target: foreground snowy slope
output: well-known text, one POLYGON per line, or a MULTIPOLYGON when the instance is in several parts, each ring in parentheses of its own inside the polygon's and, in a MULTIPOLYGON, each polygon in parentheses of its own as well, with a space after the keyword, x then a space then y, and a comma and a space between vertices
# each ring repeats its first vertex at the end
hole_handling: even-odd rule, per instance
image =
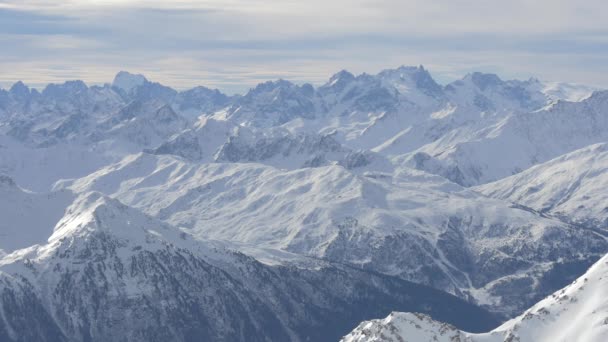
POLYGON ((425 315, 413 313, 393 313, 386 318, 361 323, 353 332, 342 338, 342 342, 367 342, 414 341, 418 342, 445 341, 495 342, 504 341, 537 342, 568 342, 572 341, 589 342, 602 342, 608 340, 608 255, 601 259, 582 276, 570 285, 539 302, 520 316, 509 321, 488 333, 480 334, 473 334, 461 331, 448 324, 435 321, 425 315))
POLYGON ((267 266, 243 255, 195 239, 190 235, 98 193, 87 193, 80 196, 65 209, 65 215, 57 222, 48 242, 15 251, 0 258, 0 341, 198 341, 202 340, 225 341, 329 341, 337 339, 362 319, 394 310, 420 310, 440 319, 444 319, 464 328, 478 330, 491 327, 497 323, 489 313, 445 293, 397 279, 318 261, 310 261, 311 265, 267 266), (465 311, 470 317, 460 316, 465 311))
POLYGON ((542 212, 558 216, 565 220, 592 228, 608 230, 608 194, 606 190, 608 186, 608 144, 603 143, 589 146, 533 167, 523 172, 496 182, 483 185, 474 189, 490 196, 518 203, 542 212))
POLYGON ((57 188, 68 188, 78 193, 99 191, 202 238, 243 243, 341 262, 428 285, 465 297, 469 296, 509 315, 523 309, 548 292, 557 288, 581 265, 587 266, 606 252, 608 243, 604 237, 511 205, 507 202, 490 199, 436 176, 405 168, 391 174, 375 172, 356 174, 339 165, 293 170, 281 170, 261 164, 192 163, 178 157, 141 153, 102 169, 84 178, 59 184, 57 188), (545 276, 556 272, 557 284, 545 276))

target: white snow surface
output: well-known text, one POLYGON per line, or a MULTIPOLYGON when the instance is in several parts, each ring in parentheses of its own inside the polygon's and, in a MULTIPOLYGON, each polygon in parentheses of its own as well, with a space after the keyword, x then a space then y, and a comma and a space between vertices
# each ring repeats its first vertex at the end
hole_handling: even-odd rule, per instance
POLYGON ((527 206, 536 210, 561 216, 570 221, 608 230, 608 194, 605 190, 608 186, 608 143, 600 143, 583 148, 561 156, 512 176, 498 181, 480 186, 474 189, 489 196, 506 200, 527 206))
POLYGON ((542 91, 550 97, 555 100, 564 100, 574 102, 578 102, 583 100, 591 96, 593 92, 600 90, 599 88, 595 87, 588 86, 581 84, 576 84, 557 82, 547 82, 542 85, 544 86, 542 91))
MULTIPOLYGON (((44 264, 44 260, 50 258, 65 246, 78 245, 84 245, 92 239, 97 239, 99 234, 104 234, 123 243, 124 257, 128 259, 130 251, 124 246, 145 246, 147 251, 153 251, 164 248, 165 244, 171 244, 185 249, 200 256, 211 262, 224 263, 226 258, 232 253, 220 244, 207 243, 194 239, 188 234, 180 230, 121 203, 98 192, 87 192, 75 197, 62 208, 62 216, 54 224, 55 218, 43 222, 44 217, 39 217, 36 222, 41 224, 32 228, 48 228, 39 234, 38 239, 46 232, 46 238, 38 244, 13 250, 6 254, 0 262, 1 271, 15 272, 14 267, 19 267, 19 262, 28 259, 36 260, 44 264), (41 225, 47 223, 46 227, 41 225)), ((26 227, 22 230, 24 234, 30 234, 26 227)), ((52 273, 52 269, 48 269, 48 273, 52 273)), ((137 292, 136 288, 129 289, 137 292)), ((61 205, 55 202, 55 206, 61 205)))
POLYGON ((343 338, 341 342, 369 342, 414 341, 419 342, 446 341, 492 342, 507 341, 534 342, 604 342, 608 337, 608 255, 601 259, 584 274, 570 285, 539 302, 521 315, 505 323, 491 332, 480 334, 473 334, 461 331, 447 324, 435 321, 424 315, 413 313, 392 313, 387 318, 363 322, 349 334, 343 338))
POLYGON ((561 240, 578 244, 579 249, 595 250, 606 244, 605 238, 573 229, 563 222, 514 207, 508 202, 492 199, 448 181, 444 178, 404 167, 391 173, 370 171, 358 174, 338 165, 286 170, 256 163, 194 163, 179 157, 141 153, 130 156, 81 179, 58 182, 56 190, 68 189, 77 193, 100 192, 181 229, 185 229, 198 238, 252 246, 261 249, 292 253, 340 261, 437 287, 453 293, 468 291, 483 304, 498 305, 501 299, 489 294, 494 286, 502 286, 520 276, 537 276, 555 261, 555 255, 571 256, 573 251, 565 247, 561 240), (500 262, 522 264, 515 269, 500 269, 500 262), (439 281, 430 278, 422 266, 435 269, 439 281), (551 252, 535 253, 538 248, 551 252))

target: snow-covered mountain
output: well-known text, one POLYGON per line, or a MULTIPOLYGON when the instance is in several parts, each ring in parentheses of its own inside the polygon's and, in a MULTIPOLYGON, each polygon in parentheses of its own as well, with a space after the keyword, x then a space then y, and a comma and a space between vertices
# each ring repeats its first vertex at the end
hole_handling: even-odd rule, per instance
POLYGON ((481 184, 500 179, 522 171, 530 167, 592 144, 608 141, 608 91, 597 92, 581 102, 571 102, 559 101, 542 110, 510 114, 491 124, 472 132, 469 127, 458 128, 435 141, 417 150, 416 154, 408 156, 406 164, 435 173, 439 174, 465 185, 481 184))
POLYGON ((293 134, 282 128, 271 128, 262 130, 240 126, 228 121, 209 118, 201 118, 194 128, 186 130, 176 135, 155 149, 146 151, 154 154, 180 156, 191 161, 204 163, 215 162, 247 163, 256 162, 282 169, 297 169, 307 167, 316 167, 334 164, 340 164, 350 169, 367 170, 372 169, 386 171, 394 169, 391 162, 380 154, 365 150, 352 150, 337 142, 332 134, 301 133, 293 134))
POLYGON ((579 102, 589 97, 592 93, 601 89, 596 87, 588 86, 580 84, 573 84, 557 82, 547 82, 542 84, 543 92, 551 98, 555 100, 563 100, 573 102, 579 102))
POLYGON ((564 155, 507 178, 475 188, 477 190, 489 196, 511 201, 534 209, 538 211, 560 217, 564 220, 591 228, 608 230, 608 194, 604 191, 608 186, 608 144, 602 143, 589 146, 564 155))
MULTIPOLYGON (((2 150, 0 168, 24 186, 37 190, 48 190, 50 183, 59 179, 85 175, 102 165, 119 160, 128 154, 156 148, 169 140, 192 142, 192 133, 179 138, 173 137, 184 130, 197 130, 198 117, 202 115, 226 122, 226 126, 247 126, 257 131, 254 135, 271 137, 263 140, 269 148, 282 143, 287 131, 293 136, 287 144, 298 144, 302 136, 320 140, 330 136, 343 148, 368 155, 372 151, 394 160, 394 164, 403 164, 441 175, 463 185, 475 185, 507 176, 533 165, 603 138, 581 140, 554 152, 539 151, 538 142, 519 136, 521 126, 532 126, 538 123, 525 121, 527 116, 533 116, 544 122, 543 114, 526 115, 531 112, 553 104, 560 95, 564 99, 585 99, 591 88, 561 85, 560 92, 549 92, 550 86, 536 80, 522 81, 503 81, 495 75, 474 73, 446 86, 438 85, 424 67, 401 67, 372 75, 364 74, 356 76, 345 71, 336 74, 324 85, 316 88, 310 85, 297 85, 283 80, 261 84, 243 96, 227 96, 216 90, 200 87, 180 92, 148 80, 143 76, 120 71, 110 85, 89 87, 81 81, 69 81, 62 84, 51 84, 41 91, 31 89, 19 81, 8 91, 0 90, 0 136, 26 152, 15 155, 2 150), (34 181, 31 176, 19 179, 21 164, 36 167, 36 157, 19 157, 23 155, 54 155, 45 162, 48 168, 55 171, 48 181, 34 181), (490 149, 492 145, 507 146, 514 151, 520 150, 529 151, 496 161, 480 156, 498 152, 490 149), (78 165, 79 172, 69 169, 60 174, 61 168, 65 163, 78 165), (264 132, 275 126, 277 133, 264 132), (73 152, 60 154, 65 149, 73 152), (47 164, 57 159, 56 165, 47 164)), ((587 103, 601 114, 604 109, 598 95, 581 103, 553 105, 567 113, 581 111, 587 115, 587 103)), ((240 153, 252 154, 246 146, 251 144, 241 137, 231 145, 240 153)), ((313 159, 301 161, 296 167, 323 162, 312 153, 306 153, 313 159)), ((563 126, 569 127, 583 124, 566 121, 563 126)), ((181 155, 193 151, 173 151, 181 155)), ((580 120, 593 120, 583 116, 580 120)))
POLYGON ((123 97, 126 102, 135 101, 146 102, 151 100, 164 103, 171 106, 173 110, 191 121, 195 121, 201 114, 205 113, 210 114, 229 105, 232 101, 239 97, 230 97, 222 93, 216 89, 211 89, 201 86, 179 92, 169 87, 163 85, 159 83, 151 82, 142 75, 121 71, 116 75, 112 84, 112 89, 123 97))
MULTIPOLYGON (((391 158, 397 163, 439 174, 465 186, 480 184, 499 179, 521 171, 535 164, 593 143, 604 141, 603 131, 606 105, 601 91, 591 96, 592 88, 561 85, 562 93, 535 79, 525 81, 504 81, 494 74, 473 73, 444 87, 438 85, 424 68, 401 67, 393 70, 386 70, 376 75, 353 75, 344 71, 333 76, 328 83, 318 88, 312 95, 308 92, 307 113, 311 115, 293 115, 269 125, 280 125, 294 132, 312 132, 334 135, 336 140, 349 148, 372 150, 391 158), (574 129, 569 140, 555 140, 559 133, 574 129), (586 134, 591 127, 595 127, 595 134, 586 134), (565 103, 564 99, 581 101, 565 103)), ((288 104, 301 103, 296 95, 288 97, 281 102, 288 104)), ((295 88, 284 81, 271 89, 295 88)), ((268 98, 277 99, 270 92, 257 101, 268 98)), ((236 120, 241 124, 254 121, 236 120)), ((255 90, 256 95, 266 88, 255 90)))
MULTIPOLYGON (((538 110, 556 101, 556 95, 551 95, 544 91, 547 87, 538 80, 518 81, 504 81, 494 74, 473 73, 444 87, 437 84, 424 67, 401 67, 396 69, 382 71, 376 75, 364 75, 356 76, 344 71, 333 76, 328 83, 317 89, 316 102, 323 113, 315 115, 315 119, 306 120, 298 119, 286 126, 296 129, 317 129, 323 131, 336 131, 346 144, 353 147, 386 150, 386 145, 392 145, 391 154, 404 154, 436 140, 443 135, 456 128, 468 127, 482 120, 487 125, 496 121, 508 114, 538 110)), ((564 91, 564 99, 576 98, 570 92, 564 91)), ((591 91, 587 89, 580 92, 590 95, 591 91)))
MULTIPOLYGON (((500 79, 497 75, 475 72, 447 85, 438 84, 423 66, 387 69, 375 75, 338 72, 320 87, 281 80, 262 83, 243 95, 229 96, 203 86, 180 92, 136 74, 120 71, 110 85, 88 86, 80 80, 50 85, 39 91, 18 82, 8 90, 0 90, 0 252, 0 340, 98 341, 115 339, 188 341, 201 336, 214 340, 337 340, 357 323, 395 311, 423 312, 465 330, 488 331, 494 317, 474 305, 481 305, 504 318, 514 316, 548 294, 572 281, 608 251, 605 205, 603 196, 605 145, 608 141, 608 92, 574 85, 500 79), (26 333, 27 317, 34 319, 26 333)), ((425 318, 406 316, 421 326, 437 327, 425 318)))
POLYGON ((509 341, 534 342, 558 342, 575 341, 596 342, 605 341, 608 334, 608 256, 605 256, 573 283, 536 304, 521 315, 507 322, 488 333, 474 334, 459 330, 449 324, 438 322, 423 314, 415 313, 391 313, 386 319, 374 320, 361 323, 354 331, 342 338, 341 342, 366 342, 415 341, 419 342, 444 341, 496 342, 509 341))
POLYGON ((281 170, 261 164, 216 163, 200 164, 167 155, 157 156, 144 153, 129 157, 81 179, 59 184, 58 188, 68 188, 78 193, 99 191, 178 227, 182 227, 201 238, 243 243, 341 262, 435 287, 465 297, 470 297, 505 313, 513 313, 526 307, 546 293, 546 286, 557 288, 561 285, 547 283, 545 278, 549 273, 578 264, 588 265, 606 252, 608 243, 604 237, 501 201, 487 198, 437 176, 406 168, 393 173, 373 172, 354 173, 340 165, 290 170, 281 170))
MULTIPOLYGON (((0 259, 0 340, 5 341, 106 341, 110 340, 149 341, 197 341, 201 340, 228 341, 329 341, 337 339, 361 319, 372 313, 387 312, 396 307, 406 310, 420 310, 468 329, 480 330, 495 325, 496 321, 489 313, 454 297, 429 288, 400 280, 320 261, 309 260, 310 267, 303 264, 268 266, 243 255, 196 239, 186 232, 166 224, 93 191, 77 197, 65 210, 65 214, 49 233, 48 241, 13 251, 0 259), (463 319, 458 312, 467 312, 470 318, 463 319)), ((22 226, 23 234, 54 221, 57 217, 39 217, 35 225, 22 226)), ((22 195, 4 194, 17 200, 22 195)))
POLYGON ((143 75, 139 74, 132 74, 128 72, 124 71, 119 71, 112 82, 112 86, 118 88, 127 93, 131 92, 134 89, 143 85, 149 81, 143 75))
POLYGON ((0 91, 0 171, 16 179, 24 187, 40 191, 48 190, 55 181, 64 178, 81 177, 108 163, 115 162, 132 153, 136 153, 148 148, 154 148, 186 129, 203 113, 211 113, 228 105, 232 98, 225 95, 216 90, 200 87, 181 92, 149 81, 143 76, 120 71, 111 85, 89 87, 81 81, 69 81, 62 84, 50 84, 40 92, 18 82, 8 91, 0 91), (31 171, 42 168, 48 171, 43 174, 33 175, 31 171))

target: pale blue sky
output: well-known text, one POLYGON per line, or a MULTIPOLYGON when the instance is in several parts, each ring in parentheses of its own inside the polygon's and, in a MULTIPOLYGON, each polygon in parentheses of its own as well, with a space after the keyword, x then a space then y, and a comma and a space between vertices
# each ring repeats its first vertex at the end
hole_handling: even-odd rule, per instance
POLYGON ((474 70, 497 73, 505 78, 537 77, 545 80, 574 82, 606 87, 608 82, 608 23, 604 18, 608 10, 607 1, 527 0, 494 1, 490 0, 310 0, 306 1, 234 0, 179 1, 97 0, 0 0, 0 43, 3 48, 0 57, 0 85, 6 86, 19 79, 34 86, 71 79, 82 79, 91 85, 109 82, 117 71, 124 70, 145 74, 149 79, 179 88, 203 85, 219 88, 230 93, 242 92, 261 81, 283 78, 298 82, 322 83, 340 69, 372 73, 402 65, 425 65, 439 82, 448 82, 474 70))

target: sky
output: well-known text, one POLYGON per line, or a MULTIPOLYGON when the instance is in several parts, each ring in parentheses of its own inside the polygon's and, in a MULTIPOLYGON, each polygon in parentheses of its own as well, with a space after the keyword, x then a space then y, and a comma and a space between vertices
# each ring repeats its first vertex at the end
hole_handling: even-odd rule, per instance
POLYGON ((33 87, 79 78, 90 84, 108 83, 119 70, 145 74, 148 79, 180 89, 201 85, 220 89, 228 93, 241 93, 261 82, 281 78, 300 83, 322 84, 333 74, 343 69, 356 73, 374 73, 403 65, 424 65, 439 83, 447 83, 473 71, 492 72, 504 78, 526 79, 532 77, 548 81, 560 81, 608 87, 608 3, 604 0, 573 1, 569 0, 283 0, 179 0, 173 1, 139 0, 0 0, 0 86, 8 87, 18 79, 33 87))

